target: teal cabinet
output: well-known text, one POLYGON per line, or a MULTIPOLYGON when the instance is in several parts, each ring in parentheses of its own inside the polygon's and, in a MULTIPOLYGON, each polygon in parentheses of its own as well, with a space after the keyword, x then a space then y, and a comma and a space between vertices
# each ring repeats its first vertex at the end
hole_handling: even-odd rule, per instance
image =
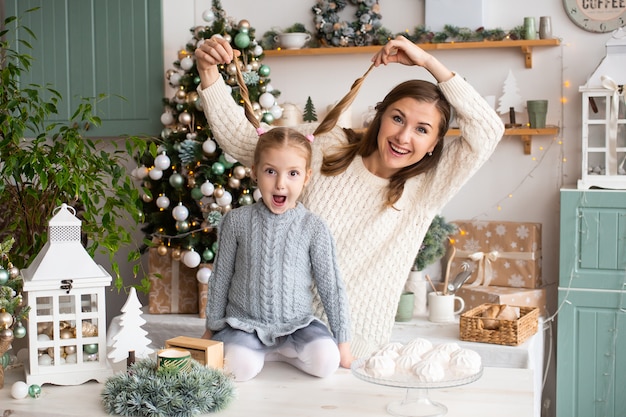
POLYGON ((61 122, 68 121, 81 102, 82 97, 95 98, 104 95, 108 98, 96 103, 94 114, 102 119, 102 126, 89 128, 87 136, 120 136, 128 134, 140 134, 159 135, 163 127, 159 120, 163 110, 164 83, 161 2, 150 0, 7 0, 3 2, 5 16, 19 16, 22 20, 22 24, 32 30, 38 38, 33 41, 24 31, 18 36, 32 44, 33 50, 27 48, 21 51, 33 56, 32 67, 21 81, 25 85, 32 83, 44 86, 49 85, 61 94, 63 101, 58 107, 59 115, 52 121, 61 122), (25 11, 36 7, 40 9, 29 13, 25 11))
POLYGON ((557 316, 557 417, 621 417, 626 415, 626 353, 626 248, 626 191, 604 190, 573 190, 563 189, 561 195, 559 297, 559 312, 557 316))

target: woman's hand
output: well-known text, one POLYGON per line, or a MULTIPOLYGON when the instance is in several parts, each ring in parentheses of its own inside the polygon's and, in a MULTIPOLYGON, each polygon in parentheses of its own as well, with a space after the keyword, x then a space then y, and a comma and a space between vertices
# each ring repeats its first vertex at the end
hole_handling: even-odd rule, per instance
POLYGON ((205 40, 195 49, 196 64, 201 80, 201 88, 206 88, 218 79, 220 75, 217 65, 226 64, 232 62, 234 55, 239 56, 241 51, 233 50, 229 42, 219 35, 214 36, 205 40))
POLYGON ((213 335, 213 333, 212 331, 207 329, 204 333, 201 338, 204 339, 211 339, 213 335))
POLYGON ((420 47, 403 36, 397 36, 395 39, 391 40, 380 49, 371 59, 375 66, 386 65, 390 63, 399 63, 404 65, 413 66, 413 65, 422 67, 429 71, 439 82, 447 81, 455 75, 449 70, 434 57, 425 51, 420 47))
POLYGON ((350 345, 348 341, 343 343, 339 343, 338 345, 340 356, 340 366, 344 368, 350 369, 350 367, 354 359, 350 349, 350 345))

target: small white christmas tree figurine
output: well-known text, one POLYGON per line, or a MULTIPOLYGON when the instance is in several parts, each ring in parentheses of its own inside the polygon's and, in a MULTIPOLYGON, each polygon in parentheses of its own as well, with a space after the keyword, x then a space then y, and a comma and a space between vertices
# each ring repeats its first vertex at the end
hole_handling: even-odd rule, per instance
POLYGON ((141 316, 142 312, 141 308, 142 306, 136 294, 136 289, 132 287, 126 302, 121 309, 122 314, 120 318, 120 329, 118 333, 112 337, 111 350, 107 356, 115 362, 119 362, 128 358, 130 352, 134 352, 135 358, 140 359, 146 358, 155 351, 149 347, 152 341, 145 336, 149 333, 140 327, 147 322, 141 316))
POLYGON ((499 106, 497 110, 499 114, 504 115, 508 113, 510 117, 510 126, 506 127, 513 127, 517 125, 515 118, 515 113, 522 113, 524 110, 524 105, 522 97, 519 94, 519 90, 517 86, 517 82, 511 70, 510 69, 508 75, 504 83, 503 90, 503 94, 499 100, 499 106))

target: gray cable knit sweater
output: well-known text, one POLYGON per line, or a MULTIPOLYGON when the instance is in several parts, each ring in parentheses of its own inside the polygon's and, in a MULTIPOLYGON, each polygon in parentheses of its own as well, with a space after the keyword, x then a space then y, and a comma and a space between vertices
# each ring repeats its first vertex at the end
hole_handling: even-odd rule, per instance
MULTIPOLYGON (((408 180, 401 198, 395 205, 397 209, 383 207, 388 181, 369 172, 360 157, 356 157, 344 173, 334 176, 321 175, 320 168, 324 153, 331 152, 333 147, 347 142, 345 132, 339 126, 326 134, 317 136, 313 145, 312 177, 300 199, 306 207, 323 218, 329 226, 337 245, 339 264, 349 299, 352 328, 350 344, 353 355, 358 358, 368 355, 389 341, 400 296, 416 255, 432 220, 463 185, 490 157, 504 132, 502 120, 475 89, 457 74, 450 80, 439 83, 439 87, 454 108, 461 136, 447 139, 441 160, 436 169, 408 180)), ((250 166, 258 137, 256 130, 245 117, 241 108, 232 98, 222 79, 199 92, 207 119, 218 143, 224 151, 244 164, 250 166)), ((317 124, 307 123, 295 128, 305 134, 312 133, 317 124)))
POLYGON ((295 208, 278 215, 272 212, 260 201, 252 205, 240 207, 227 213, 221 221, 219 233, 219 247, 209 283, 206 317, 207 328, 215 332, 227 325, 250 333, 255 332, 263 344, 270 346, 274 345, 278 337, 290 334, 308 325, 315 319, 313 307, 313 284, 315 284, 327 315, 330 328, 338 343, 349 341, 350 332, 349 309, 345 291, 338 267, 334 240, 324 221, 309 211, 299 202, 295 208))

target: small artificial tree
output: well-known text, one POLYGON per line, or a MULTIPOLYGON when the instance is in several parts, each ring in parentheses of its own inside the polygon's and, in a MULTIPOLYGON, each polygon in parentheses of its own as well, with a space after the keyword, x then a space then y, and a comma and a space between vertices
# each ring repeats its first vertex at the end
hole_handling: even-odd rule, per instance
POLYGON ((443 217, 439 215, 436 215, 431 223, 422 243, 421 247, 415 259, 413 270, 421 271, 429 265, 433 263, 440 258, 446 253, 446 243, 451 235, 457 231, 457 227, 451 223, 447 223, 443 217))
POLYGON ((149 347, 151 340, 147 338, 148 332, 140 327, 147 322, 141 316, 142 312, 140 303, 136 293, 135 288, 131 288, 127 300, 121 309, 122 314, 120 318, 120 329, 118 333, 112 337, 111 351, 106 355, 115 363, 128 358, 130 352, 134 352, 135 359, 144 359, 149 357, 149 355, 155 351, 149 347))
POLYGON ((316 114, 316 110, 313 104, 311 97, 309 96, 306 101, 305 108, 303 115, 303 120, 306 122, 313 122, 318 120, 316 114))

